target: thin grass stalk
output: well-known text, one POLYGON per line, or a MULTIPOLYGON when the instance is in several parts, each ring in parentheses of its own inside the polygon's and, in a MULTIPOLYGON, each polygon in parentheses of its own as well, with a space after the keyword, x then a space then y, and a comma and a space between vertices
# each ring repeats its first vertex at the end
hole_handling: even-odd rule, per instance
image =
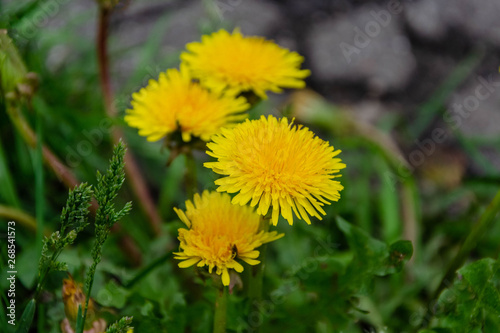
POLYGON ((35 189, 36 221, 37 225, 36 234, 36 245, 37 253, 42 253, 43 240, 44 220, 44 181, 43 158, 43 148, 42 143, 43 139, 42 124, 41 116, 39 111, 35 111, 36 115, 36 134, 37 136, 34 162, 35 178, 35 189))

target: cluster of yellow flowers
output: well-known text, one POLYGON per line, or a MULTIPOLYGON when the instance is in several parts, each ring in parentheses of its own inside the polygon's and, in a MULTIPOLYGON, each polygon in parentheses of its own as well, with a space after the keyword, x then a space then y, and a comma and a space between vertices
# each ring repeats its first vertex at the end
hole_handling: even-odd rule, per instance
POLYGON ((176 131, 181 131, 183 142, 189 142, 193 136, 207 142, 207 154, 215 158, 216 162, 208 162, 203 165, 224 177, 215 181, 217 192, 205 192, 186 202, 186 211, 175 208, 177 214, 188 229, 179 229, 180 251, 175 254, 180 267, 207 266, 209 271, 221 275, 223 284, 227 286, 230 282, 229 270, 242 271, 243 267, 237 258, 251 265, 259 264, 257 248, 284 235, 260 229, 261 217, 272 211, 272 224, 276 225, 280 215, 292 225, 294 215, 310 224, 310 215, 320 219, 325 213, 322 206, 338 200, 343 187, 336 179, 345 166, 337 156, 340 152, 316 136, 308 128, 295 125, 285 118, 263 117, 257 120, 248 120, 245 112, 250 106, 242 94, 251 92, 263 99, 267 98, 266 91, 281 92, 283 88, 304 88, 304 80, 311 72, 300 68, 303 57, 261 37, 244 37, 237 28, 232 34, 222 30, 203 37, 201 41, 188 44, 181 56, 180 70, 172 69, 160 75, 158 81, 151 80, 148 86, 133 95, 132 109, 128 110, 124 120, 150 141, 156 141, 176 131), (237 193, 232 199, 228 194, 218 192, 237 193))
POLYGON ((303 58, 295 52, 291 52, 261 37, 244 37, 237 28, 231 35, 224 29, 202 38, 202 42, 194 42, 186 45, 186 51, 181 54, 180 70, 170 69, 160 75, 158 81, 150 80, 148 86, 133 94, 132 109, 127 110, 125 120, 129 126, 139 129, 139 135, 146 136, 149 141, 156 141, 179 129, 184 141, 188 143, 193 135, 207 142, 222 127, 231 127, 247 117, 244 113, 250 106, 243 97, 237 97, 242 92, 252 91, 262 98, 267 98, 265 91, 280 92, 282 88, 302 88, 305 84, 302 79, 309 75, 309 70, 299 70, 303 58))

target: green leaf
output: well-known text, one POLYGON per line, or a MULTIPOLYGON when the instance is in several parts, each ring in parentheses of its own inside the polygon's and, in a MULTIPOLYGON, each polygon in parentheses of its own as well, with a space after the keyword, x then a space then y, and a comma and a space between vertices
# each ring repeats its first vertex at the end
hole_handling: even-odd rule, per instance
POLYGON ((99 291, 95 300, 100 304, 107 307, 112 307, 120 309, 124 307, 128 296, 130 292, 124 288, 117 285, 115 281, 111 281, 106 284, 106 286, 99 291))
POLYGON ((464 267, 458 271, 469 284, 474 296, 476 300, 476 304, 475 311, 479 311, 478 307, 485 307, 495 315, 500 317, 500 294, 492 281, 498 270, 499 266, 497 262, 490 258, 485 258, 477 261, 464 267))
POLYGON ((373 238, 363 230, 353 225, 338 217, 337 222, 338 227, 345 235, 350 248, 353 253, 353 259, 347 266, 345 273, 340 275, 338 285, 340 290, 346 295, 350 295, 364 294, 373 284, 373 276, 384 276, 398 272, 403 268, 404 263, 411 257, 413 250, 411 243, 408 241, 400 241, 395 243, 390 247, 385 243, 373 238))
POLYGON ((498 273, 499 263, 490 258, 485 258, 469 264, 458 270, 458 278, 441 294, 435 307, 436 317, 433 329, 442 328, 452 329, 456 333, 484 332, 490 332, 484 329, 486 324, 496 326, 495 322, 500 315, 500 295, 497 287, 500 277, 498 273))
POLYGON ((34 317, 36 307, 36 303, 34 299, 31 299, 31 300, 26 307, 20 319, 18 328, 15 333, 26 333, 28 332, 34 317))
POLYGON ((40 255, 33 243, 28 246, 19 254, 17 262, 17 268, 18 274, 17 276, 19 280, 25 287, 30 288, 33 286, 37 276, 37 271, 33 267, 33 263, 37 261, 39 255, 40 255))
POLYGON ((345 235, 351 250, 353 250, 355 254, 355 260, 362 265, 362 270, 367 273, 372 273, 376 275, 386 275, 385 263, 388 257, 388 246, 384 243, 371 237, 366 232, 338 217, 337 220, 337 224, 340 229, 345 235))

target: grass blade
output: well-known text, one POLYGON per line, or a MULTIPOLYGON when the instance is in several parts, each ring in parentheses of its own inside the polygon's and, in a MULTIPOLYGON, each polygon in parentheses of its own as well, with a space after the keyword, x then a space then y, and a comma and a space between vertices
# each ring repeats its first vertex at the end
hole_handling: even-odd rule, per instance
POLYGON ((36 307, 36 303, 34 299, 31 299, 24 311, 20 319, 18 328, 15 333, 26 333, 28 332, 34 317, 36 307))

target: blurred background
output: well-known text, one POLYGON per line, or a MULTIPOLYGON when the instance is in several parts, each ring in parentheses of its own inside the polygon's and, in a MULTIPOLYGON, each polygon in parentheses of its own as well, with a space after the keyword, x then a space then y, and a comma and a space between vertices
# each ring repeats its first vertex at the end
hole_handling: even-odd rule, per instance
MULTIPOLYGON (((176 230, 180 225, 172 211, 172 206, 182 206, 186 197, 180 189, 184 164, 182 155, 166 168, 169 153, 162 142, 150 143, 126 126, 122 117, 130 102, 131 95, 168 68, 177 67, 185 44, 200 39, 202 34, 239 27, 243 34, 263 36, 304 56, 303 68, 312 70, 305 90, 271 95, 250 112, 252 118, 271 113, 295 117, 335 147, 343 150, 342 158, 347 165, 341 180, 345 188, 339 203, 328 207, 329 216, 339 215, 386 243, 408 238, 414 245, 415 253, 407 275, 385 281, 374 299, 392 298, 390 304, 371 303, 370 308, 380 306, 380 318, 364 318, 353 332, 376 327, 398 327, 400 333, 425 305, 445 266, 500 186, 500 2, 496 0, 390 0, 358 1, 336 0, 285 1, 243 0, 179 0, 121 1, 110 16, 108 47, 114 104, 120 116, 110 121, 104 110, 96 55, 97 5, 90 0, 1 0, 0 5, 0 28, 6 28, 29 70, 38 74, 38 89, 31 106, 24 110, 27 120, 35 125, 36 113, 41 117, 43 141, 80 180, 93 182, 96 169, 104 170, 111 150, 110 123, 123 129, 130 151, 135 156, 162 221, 160 236, 146 221, 149 217, 138 203, 130 218, 124 219, 122 232, 131 236, 142 254, 132 260, 117 247, 108 247, 114 259, 104 263, 106 274, 129 276, 134 268, 147 263, 175 245, 176 230)), ((12 126, 5 112, 0 112, 1 202, 34 216, 36 196, 34 190, 33 153, 12 126)), ((278 277, 282 268, 301 262, 314 248, 315 241, 293 234, 276 245, 277 264, 270 266, 271 276, 278 277)), ((49 230, 55 230, 59 213, 67 195, 67 188, 49 171, 45 171, 45 223, 49 230)), ((300 231, 346 248, 331 217, 310 227, 297 222, 300 231)), ((19 231, 20 261, 27 273, 19 278, 27 291, 35 276, 29 273, 29 258, 36 258, 32 232, 19 231)), ((496 224, 473 252, 473 257, 496 256, 500 227, 496 224)), ((162 297, 171 296, 165 308, 172 309, 191 297, 179 291, 180 281, 167 282, 162 297)), ((215 176, 200 166, 198 170, 201 189, 213 189, 215 176)), ((313 296, 305 291, 282 311, 288 313, 313 296)), ((150 284, 161 287, 163 279, 175 269, 171 263, 150 284)), ((283 327, 300 325, 300 314, 288 324, 282 317, 275 320, 283 327)), ((67 256, 76 262, 85 257, 81 249, 73 249, 67 256)), ((130 188, 119 201, 136 200, 130 188)), ((112 293, 102 277, 96 284, 112 293)), ((291 228, 281 223, 281 231, 290 232, 291 228)), ((201 153, 196 157, 201 161, 208 159, 201 153)), ((108 300, 111 306, 126 305, 108 300)), ((108 293, 99 300, 106 302, 108 293)))
MULTIPOLYGON (((450 158, 454 156, 466 169, 482 175, 495 175, 500 163, 496 147, 500 118, 498 110, 498 54, 500 46, 500 24, 497 19, 500 12, 500 4, 493 0, 472 1, 458 0, 434 1, 430 0, 412 1, 251 1, 241 0, 191 1, 122 1, 113 13, 110 24, 110 49, 113 86, 118 95, 117 104, 121 113, 127 106, 131 94, 167 68, 178 66, 178 57, 186 43, 200 39, 200 34, 224 28, 240 27, 244 34, 264 36, 287 48, 297 51, 305 57, 304 66, 314 73, 308 78, 308 88, 315 90, 330 102, 347 109, 357 120, 373 123, 383 123, 406 151, 415 148, 416 142, 425 139, 437 126, 453 133, 437 148, 450 158), (478 144, 465 149, 463 140, 471 140, 478 144), (471 160, 461 158, 460 152, 477 157, 471 160), (484 80, 491 82, 485 86, 484 80)), ((78 100, 78 91, 100 87, 87 84, 96 76, 95 50, 91 46, 95 43, 97 8, 91 0, 15 1, 3 0, 2 9, 3 25, 10 29, 9 33, 28 59, 51 75, 50 79, 72 86, 72 100, 78 100), (65 80, 65 75, 72 75, 70 80, 65 80)), ((71 112, 87 114, 99 106, 75 102, 71 112)), ((272 96, 274 106, 288 97, 284 94, 272 96)))

